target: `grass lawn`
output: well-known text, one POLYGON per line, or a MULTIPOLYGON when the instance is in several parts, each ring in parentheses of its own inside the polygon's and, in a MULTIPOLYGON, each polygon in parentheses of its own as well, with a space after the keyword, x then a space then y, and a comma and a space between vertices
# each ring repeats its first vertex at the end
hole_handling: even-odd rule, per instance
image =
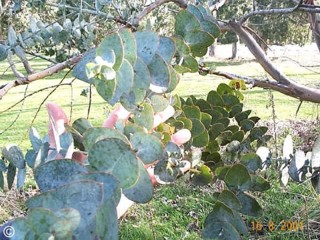
MULTIPOLYGON (((162 186, 155 189, 154 198, 150 203, 143 205, 134 205, 120 222, 120 239, 126 240, 145 239, 199 239, 204 219, 208 214, 214 202, 212 193, 215 186, 197 187, 190 185, 188 181, 179 180, 174 186, 162 186)), ((67 72, 61 73, 33 83, 28 86, 20 86, 13 89, 0 101, 0 147, 10 143, 17 143, 25 151, 30 145, 28 138, 28 131, 34 119, 34 125, 43 137, 46 131, 48 119, 45 107, 45 102, 52 101, 61 105, 73 120, 87 116, 89 98, 81 95, 82 91, 89 86, 85 83, 73 80, 71 74, 67 75, 63 83, 68 84, 57 88, 52 94, 53 86, 58 84, 67 72), (40 91, 26 99, 24 103, 7 110, 13 104, 34 91, 40 91)), ((266 174, 272 185, 271 189, 259 195, 259 202, 265 208, 264 215, 258 219, 246 218, 246 223, 250 230, 252 221, 264 223, 264 228, 262 232, 251 232, 251 239, 305 239, 315 236, 320 225, 316 223, 320 221, 318 214, 319 197, 312 190, 310 182, 300 184, 290 183, 286 189, 280 188, 277 174, 271 170, 266 174), (281 231, 281 221, 303 221, 305 231, 281 231), (276 225, 274 232, 267 229, 269 220, 276 225)), ((297 115, 296 112, 300 102, 296 100, 272 91, 277 121, 291 119, 314 120, 318 118, 318 105, 311 103, 303 103, 297 115)), ((194 95, 198 97, 205 97, 210 90, 215 89, 221 81, 226 83, 225 79, 211 75, 205 76, 199 76, 195 74, 184 74, 175 92, 183 97, 194 95)), ((262 89, 249 89, 243 92, 245 96, 244 104, 246 109, 253 109, 253 114, 258 116, 265 120, 270 120, 273 112, 270 102, 270 92, 262 89)), ((216 66, 217 70, 255 77, 266 77, 260 66, 250 60, 241 60, 229 61, 218 59, 209 59, 208 63, 216 66)), ((12 190, 9 194, 0 193, 0 224, 11 216, 19 215, 24 210, 20 200, 21 196, 12 190)), ((280 61, 283 65, 283 71, 298 81, 311 85, 315 85, 318 74, 301 67, 299 71, 296 65, 280 61)), ((96 126, 100 126, 105 118, 110 108, 93 89, 92 94, 92 104, 89 119, 96 126)), ((8 73, 0 75, 0 85, 15 78, 8 73)), ((36 70, 44 69, 45 63, 41 61, 32 60, 33 65, 36 70)), ((29 178, 25 188, 35 188, 34 183, 29 178)), ((0 65, 0 74, 8 67, 3 61, 0 65)))

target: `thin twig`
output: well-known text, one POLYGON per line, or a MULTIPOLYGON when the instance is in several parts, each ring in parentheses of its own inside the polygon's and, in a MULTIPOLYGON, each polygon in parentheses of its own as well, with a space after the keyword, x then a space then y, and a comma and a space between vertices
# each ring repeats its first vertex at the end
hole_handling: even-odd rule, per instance
POLYGON ((79 54, 80 55, 75 56, 70 59, 66 60, 65 62, 59 63, 53 66, 39 72, 32 74, 29 75, 20 79, 17 79, 13 81, 7 83, 0 88, 0 101, 6 93, 12 88, 21 85, 28 84, 34 81, 42 79, 55 73, 59 72, 64 69, 72 66, 81 60, 83 55, 79 54))
POLYGON ((43 105, 47 100, 61 85, 71 71, 73 69, 70 69, 64 76, 56 87, 46 96, 40 104, 33 118, 29 127, 26 132, 23 136, 20 143, 21 144, 24 139, 25 139, 29 132, 29 130, 32 126, 43 105))
POLYGON ((4 130, 0 132, 0 135, 4 134, 6 132, 16 123, 20 116, 22 112, 25 102, 26 96, 25 98, 28 89, 28 85, 27 85, 24 92, 24 97, 19 111, 15 118, 11 123, 10 125, 9 123, 9 127, 8 125, 4 130))
POLYGON ((239 23, 242 24, 245 22, 251 17, 259 15, 266 15, 283 14, 289 14, 300 9, 303 2, 303 0, 300 0, 298 4, 297 2, 297 5, 291 8, 272 9, 254 10, 256 11, 249 12, 249 13, 244 15, 239 19, 239 23))
POLYGON ((52 88, 59 86, 67 86, 71 84, 69 83, 64 83, 60 84, 54 85, 39 89, 27 95, 26 95, 21 99, 6 109, 1 111, 0 110, 0 114, 4 113, 10 110, 16 106, 20 103, 24 101, 25 99, 34 95, 38 93, 49 89, 52 88))

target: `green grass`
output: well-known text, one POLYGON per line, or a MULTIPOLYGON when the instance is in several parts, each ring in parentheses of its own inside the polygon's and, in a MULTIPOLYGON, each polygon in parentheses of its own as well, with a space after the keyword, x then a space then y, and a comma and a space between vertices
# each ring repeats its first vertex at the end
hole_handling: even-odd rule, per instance
POLYGON ((150 203, 143 205, 136 205, 132 207, 126 215, 125 218, 120 221, 120 239, 126 240, 129 239, 178 239, 200 239, 200 230, 205 217, 209 212, 212 205, 212 198, 211 189, 208 187, 194 187, 179 180, 174 186, 163 186, 155 190, 154 198, 150 203))
MULTIPOLYGON (((210 211, 214 203, 212 187, 193 187, 183 181, 179 181, 172 186, 162 186, 156 189, 154 198, 150 203, 142 205, 134 205, 120 222, 120 239, 126 240, 145 239, 200 239, 201 228, 205 218, 210 211)), ((20 105, 8 111, 2 112, 17 101, 22 99, 26 86, 20 86, 13 89, 0 101, 0 147, 9 143, 17 143, 25 151, 30 145, 27 135, 31 122, 34 118, 37 110, 40 106, 40 111, 33 124, 43 136, 46 131, 48 119, 45 107, 40 105, 53 88, 45 90, 27 98, 21 112, 20 105), (9 126, 20 113, 19 118, 15 121, 14 125, 5 132, 1 132, 9 126)), ((291 182, 286 189, 280 188, 275 172, 271 171, 269 178, 272 184, 272 189, 260 194, 258 199, 265 210, 263 218, 257 219, 246 218, 246 223, 249 228, 252 220, 264 222, 270 220, 278 224, 283 220, 300 219, 307 221, 307 216, 317 219, 319 215, 315 214, 319 200, 312 189, 309 182, 299 185, 291 182)), ((79 117, 86 117, 88 108, 88 97, 80 96, 81 91, 88 85, 80 81, 75 81, 72 85, 72 95, 70 86, 59 87, 48 99, 61 105, 70 116, 71 105, 72 101, 72 119, 74 120, 79 117)), ((299 104, 298 100, 273 92, 275 104, 276 115, 278 120, 291 119, 315 119, 318 115, 317 104, 303 103, 296 118, 296 111, 299 104)), ((224 78, 213 76, 199 76, 195 74, 184 74, 175 92, 184 97, 191 95, 198 97, 205 97, 210 90, 214 89, 222 82, 226 82, 224 78)), ((249 89, 244 92, 245 97, 244 104, 247 109, 252 109, 254 114, 267 121, 272 115, 269 92, 262 89, 249 89)), ((256 77, 265 76, 260 66, 251 61, 219 61, 214 63, 218 70, 256 77)), ((11 190, 9 197, 0 195, 0 223, 12 216, 16 209, 23 209, 22 200, 11 190)), ((96 126, 100 126, 105 118, 109 107, 94 90, 92 99, 93 103, 89 119, 96 126)), ((259 239, 304 239, 306 232, 290 232, 277 229, 273 232, 264 231, 262 235, 252 233, 252 237, 259 239)), ((306 82, 311 85, 315 85, 316 74, 305 71, 297 72, 295 66, 284 66, 284 71, 297 80, 306 82)), ((66 72, 64 72, 33 83, 28 86, 27 94, 52 85, 58 84, 66 72)), ((6 73, 0 77, 0 85, 15 78, 11 75, 6 73)), ((39 70, 46 66, 44 61, 32 61, 34 67, 39 70)), ((35 189, 34 182, 28 178, 26 188, 35 189)), ((73 80, 70 74, 63 83, 69 83, 73 80)), ((2 62, 0 68, 0 73, 8 67, 2 62)), ((308 232, 312 233, 312 229, 308 232)))

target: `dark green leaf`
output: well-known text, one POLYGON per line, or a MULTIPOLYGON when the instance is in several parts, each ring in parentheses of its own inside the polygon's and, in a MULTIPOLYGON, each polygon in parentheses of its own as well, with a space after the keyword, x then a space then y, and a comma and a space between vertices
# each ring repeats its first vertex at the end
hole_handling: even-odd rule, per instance
POLYGON ((126 197, 135 202, 140 203, 145 203, 149 202, 152 198, 153 194, 153 187, 151 182, 150 177, 142 162, 143 161, 139 161, 139 178, 137 182, 132 186, 129 188, 123 189, 123 192, 126 197))
POLYGON ((228 127, 230 123, 230 119, 225 117, 223 117, 219 119, 215 122, 215 124, 219 124, 219 123, 223 124, 226 129, 228 127))
POLYGON ((72 125, 73 128, 82 135, 83 135, 88 129, 93 127, 89 120, 85 118, 80 118, 76 120, 75 120, 72 125))
POLYGON ((133 87, 136 88, 149 89, 149 88, 151 81, 151 76, 148 67, 142 59, 138 57, 134 66, 134 80, 133 87))
POLYGON ((208 47, 213 44, 214 40, 214 39, 211 35, 204 31, 200 30, 192 30, 194 31, 189 31, 185 33, 185 40, 186 42, 189 46, 193 56, 198 57, 203 57, 207 52, 208 47))
POLYGON ((259 169, 263 168, 262 167, 262 162, 260 156, 255 153, 248 153, 242 156, 241 155, 240 163, 244 165, 247 169, 250 172, 248 173, 253 173, 259 169))
POLYGON ((208 103, 212 104, 214 106, 220 106, 220 107, 224 106, 224 104, 223 100, 221 96, 217 91, 212 90, 208 93, 207 98, 208 103))
MULTIPOLYGON (((80 216, 87 216, 81 218, 80 224, 74 233, 74 237, 77 239, 94 239, 95 233, 93 228, 95 223, 95 216, 97 212, 103 203, 103 199, 104 193, 102 184, 94 181, 88 180, 82 180, 84 181, 73 182, 51 191, 46 192, 31 198, 26 202, 27 208, 32 209, 38 207, 42 207, 50 209, 53 211, 56 211, 62 208, 73 208, 80 212, 80 216)), ((113 218, 117 218, 115 212, 113 218)), ((109 225, 106 221, 104 224, 109 225)))
POLYGON ((211 115, 207 113, 201 112, 201 121, 204 125, 206 129, 209 129, 211 124, 212 119, 211 115))
POLYGON ((224 102, 224 106, 229 110, 233 108, 232 107, 236 106, 240 103, 239 99, 235 96, 231 95, 223 95, 222 97, 224 102))
POLYGON ((133 123, 128 122, 125 127, 124 129, 124 133, 129 139, 131 135, 137 132, 145 132, 145 129, 143 127, 133 123))
POLYGON ((187 106, 183 106, 182 110, 183 110, 186 117, 189 118, 194 118, 200 120, 201 118, 201 113, 199 107, 195 106, 189 106, 185 105, 187 106))
POLYGON ((5 159, 6 159, 17 168, 21 169, 25 167, 25 163, 22 151, 21 150, 18 146, 14 145, 6 145, 2 150, 2 154, 5 159))
POLYGON ((200 29, 200 23, 197 19, 193 14, 186 10, 181 10, 183 11, 179 11, 175 18, 176 19, 175 24, 175 31, 177 35, 184 37, 187 32, 193 31, 197 29, 200 29))
POLYGON ((58 219, 55 215, 54 212, 48 209, 44 208, 33 208, 28 214, 28 218, 27 220, 32 227, 32 231, 37 235, 41 235, 43 233, 48 233, 50 232, 50 228, 54 223, 58 221, 58 219))
POLYGON ((119 180, 114 176, 109 173, 105 172, 84 172, 86 173, 82 173, 74 175, 73 176, 72 181, 88 180, 92 180, 103 184, 104 192, 104 202, 108 201, 113 200, 115 204, 118 204, 120 200, 121 196, 121 191, 119 185, 119 180))
POLYGON ((249 137, 251 140, 252 141, 260 139, 263 135, 263 133, 260 129, 259 127, 255 127, 253 128, 252 128, 250 132, 249 137))
POLYGON ((117 138, 129 144, 129 139, 128 141, 127 137, 117 130, 113 129, 106 128, 100 127, 94 127, 96 128, 91 128, 86 131, 84 135, 84 138, 83 143, 85 147, 86 150, 89 151, 91 149, 92 145, 99 141, 103 139, 112 138, 117 138))
POLYGON ((188 4, 187 10, 195 16, 199 21, 200 22, 202 22, 204 19, 204 17, 201 11, 195 6, 191 4, 188 4))
POLYGON ((133 148, 136 152, 138 157, 141 159, 144 164, 150 164, 158 160, 162 157, 163 147, 163 146, 160 140, 156 137, 152 135, 146 133, 140 132, 133 134, 130 139, 133 148))
POLYGON ((190 119, 192 122, 192 126, 191 133, 193 138, 198 136, 202 134, 205 130, 205 127, 199 119, 192 118, 190 119))
POLYGON ((127 28, 123 28, 119 33, 123 43, 124 49, 124 58, 128 60, 132 66, 135 64, 137 57, 137 46, 135 38, 133 33, 127 28))
POLYGON ((35 151, 39 151, 40 147, 41 147, 42 143, 40 136, 36 129, 33 127, 32 126, 29 132, 29 138, 32 145, 32 147, 35 151))
POLYGON ((231 109, 230 114, 229 112, 229 117, 232 118, 237 114, 242 112, 243 105, 241 104, 240 104, 233 106, 231 109))
POLYGON ((120 180, 120 187, 127 188, 133 185, 137 181, 139 172, 138 165, 138 160, 134 152, 127 143, 119 139, 115 138, 108 138, 97 142, 93 145, 89 151, 88 156, 88 160, 91 166, 96 169, 100 171, 107 171, 111 173, 115 176, 120 180))
POLYGON ((7 174, 7 181, 8 189, 10 190, 12 188, 16 173, 16 168, 11 162, 8 167, 7 174))
POLYGON ((232 166, 227 173, 224 180, 229 188, 232 189, 236 190, 245 191, 249 189, 251 185, 251 178, 249 173, 245 166, 244 166, 241 164, 236 164, 232 166))
POLYGON ((232 135, 231 139, 232 141, 236 140, 240 142, 242 142, 244 138, 245 133, 243 132, 245 131, 240 130, 236 132, 232 135))
POLYGON ((129 93, 131 88, 133 85, 134 77, 134 73, 133 68, 129 62, 125 59, 124 59, 119 69, 116 74, 115 85, 115 86, 112 98, 109 101, 110 104, 113 105, 118 102, 119 102, 121 96, 126 93, 129 93))
MULTIPOLYGON (((182 67, 186 68, 184 69, 186 70, 182 71, 176 70, 181 73, 189 72, 194 73, 198 71, 198 64, 197 60, 193 57, 189 55, 185 55, 187 56, 183 56, 183 60, 181 66, 182 67)), ((178 65, 175 66, 178 67, 178 65)))
POLYGON ((134 112, 134 116, 132 118, 135 124, 140 125, 138 126, 144 127, 148 130, 150 130, 153 128, 154 120, 154 111, 152 106, 148 103, 144 103, 144 104, 140 106, 140 109, 138 109, 134 112))
POLYGON ((176 48, 176 50, 180 57, 186 56, 189 55, 190 51, 190 48, 189 47, 182 38, 178 37, 173 37, 172 39, 174 40, 176 48))
POLYGON ((169 86, 170 82, 170 75, 169 68, 167 64, 163 58, 158 54, 156 53, 151 61, 148 65, 148 68, 150 72, 151 78, 151 84, 150 89, 154 92, 158 93, 162 93, 166 92, 169 86))
POLYGON ((204 224, 206 226, 216 221, 226 222, 230 222, 234 218, 232 210, 227 206, 223 203, 219 201, 217 201, 214 205, 212 211, 206 218, 204 224))
POLYGON ((239 129, 240 128, 236 125, 232 125, 228 126, 225 130, 228 131, 228 130, 232 132, 232 133, 236 133, 239 129))
POLYGON ((202 238, 207 239, 231 240, 232 239, 241 239, 240 235, 239 234, 233 225, 227 222, 219 221, 212 221, 206 225, 202 233, 202 238))
POLYGON ((25 181, 26 175, 26 168, 22 168, 24 169, 18 169, 17 178, 17 189, 21 189, 22 188, 25 181))
POLYGON ((225 94, 229 94, 233 95, 234 94, 234 90, 228 85, 224 83, 223 83, 219 84, 219 85, 217 89, 218 94, 222 95, 221 96, 225 94))
POLYGON ((98 47, 96 51, 96 55, 98 56, 102 56, 102 58, 104 58, 105 52, 110 52, 110 48, 114 53, 116 58, 115 61, 115 65, 114 63, 113 68, 116 72, 119 69, 122 63, 124 56, 124 48, 122 40, 119 34, 117 33, 113 33, 111 34, 106 36, 99 46, 98 47))
POLYGON ((40 191, 44 192, 48 191, 52 189, 58 188, 72 181, 73 175, 86 172, 85 168, 74 160, 66 159, 59 160, 55 160, 49 161, 39 166, 35 169, 35 179, 40 190, 40 191))
POLYGON ((246 110, 246 111, 239 113, 235 115, 235 118, 239 125, 243 120, 247 119, 251 112, 251 110, 246 110))
POLYGON ((210 153, 217 152, 220 150, 220 147, 217 141, 214 140, 214 141, 211 140, 208 145, 206 149, 206 150, 210 152, 210 153))
POLYGON ((164 110, 168 107, 169 103, 168 99, 162 95, 154 94, 150 97, 150 99, 151 103, 154 110, 154 112, 160 112, 164 110))
POLYGON ((94 60, 96 56, 96 49, 94 48, 89 50, 88 50, 82 58, 75 66, 72 71, 72 75, 76 78, 85 82, 92 84, 93 82, 93 80, 89 79, 86 72, 86 67, 87 63, 92 62, 94 62, 94 60))
POLYGON ((170 80, 169 85, 167 91, 168 92, 172 92, 177 86, 180 80, 180 76, 174 68, 170 65, 168 65, 170 74, 170 80))
POLYGON ((7 47, 5 45, 1 44, 0 45, 0 61, 4 61, 7 57, 7 47))
POLYGON ((50 232, 54 232, 55 233, 55 237, 60 238, 67 238, 71 236, 72 236, 73 231, 79 226, 81 219, 81 217, 80 212, 73 208, 64 208, 62 209, 57 210, 59 211, 55 211, 55 215, 59 218, 51 225, 50 230, 50 232))
POLYGON ((195 147, 203 147, 207 146, 207 145, 209 142, 209 135, 207 131, 208 130, 204 130, 200 135, 193 137, 193 140, 192 145, 195 147))
POLYGON ((200 109, 202 111, 206 109, 211 109, 211 106, 207 101, 203 99, 199 99, 196 103, 196 104, 200 109))
POLYGON ((145 64, 149 65, 154 57, 155 54, 158 48, 159 44, 160 41, 158 36, 155 32, 149 31, 145 31, 141 32, 135 32, 135 36, 137 44, 137 55, 143 60, 145 64))
POLYGON ((106 80, 94 79, 94 83, 97 91, 98 93, 104 100, 109 102, 112 98, 114 94, 115 86, 115 80, 106 80))
POLYGON ((252 184, 251 186, 251 190, 256 191, 261 191, 259 192, 265 191, 269 189, 270 189, 270 184, 265 179, 260 176, 256 175, 251 175, 251 180, 252 184))
POLYGON ((210 137, 211 141, 217 138, 225 129, 225 128, 224 124, 220 123, 216 123, 212 125, 209 133, 210 135, 210 137))
POLYGON ((252 120, 246 119, 245 119, 241 121, 240 124, 242 130, 246 132, 251 130, 254 126, 255 124, 252 120))
POLYGON ((255 116, 251 117, 249 119, 256 123, 260 120, 260 118, 255 116))
POLYGON ((0 189, 4 190, 4 177, 2 172, 0 170, 0 189))
POLYGON ((317 174, 316 174, 311 178, 311 182, 313 187, 317 194, 318 193, 319 195, 320 191, 320 176, 318 172, 317 174))
POLYGON ((222 115, 223 116, 221 117, 228 118, 229 114, 223 107, 217 106, 213 106, 212 109, 221 113, 222 115))
POLYGON ((259 204, 254 198, 247 194, 242 192, 238 192, 236 195, 239 200, 240 200, 242 207, 240 211, 242 213, 249 216, 258 217, 262 215, 263 211, 259 204))
POLYGON ((218 111, 211 109, 206 109, 202 111, 206 113, 207 113, 212 117, 212 121, 211 124, 215 124, 219 119, 223 117, 223 114, 219 111, 218 111))
POLYGON ((160 38, 160 42, 158 47, 157 52, 166 62, 168 64, 170 64, 175 53, 176 48, 175 45, 174 41, 170 38, 169 37, 165 37, 161 36, 160 38))
POLYGON ((188 118, 184 117, 180 117, 176 119, 178 120, 176 121, 180 121, 183 122, 184 126, 183 124, 183 128, 185 128, 189 130, 193 129, 192 128, 192 121, 188 118))
POLYGON ((0 159, 0 172, 4 172, 7 171, 7 168, 5 163, 3 159, 1 157, 0 159))
POLYGON ((219 201, 223 203, 230 208, 236 210, 240 210, 241 206, 241 204, 240 202, 234 193, 228 190, 223 190, 220 194, 218 198, 218 202, 219 201))
POLYGON ((225 131, 221 133, 216 139, 218 143, 222 146, 223 146, 231 142, 231 139, 232 135, 233 135, 231 131, 225 131))
POLYGON ((218 165, 223 162, 221 160, 221 156, 219 152, 213 152, 209 154, 204 161, 205 163, 205 165, 209 166, 212 171, 215 171, 216 168, 222 165, 218 165), (213 164, 212 166, 209 164, 213 164))
POLYGON ((215 38, 219 37, 220 33, 220 29, 217 24, 213 23, 214 22, 207 20, 205 20, 201 22, 201 28, 208 33, 214 38, 215 38))
POLYGON ((221 180, 225 180, 225 178, 228 172, 231 168, 231 166, 222 166, 224 167, 220 167, 216 168, 215 173, 218 177, 221 180))

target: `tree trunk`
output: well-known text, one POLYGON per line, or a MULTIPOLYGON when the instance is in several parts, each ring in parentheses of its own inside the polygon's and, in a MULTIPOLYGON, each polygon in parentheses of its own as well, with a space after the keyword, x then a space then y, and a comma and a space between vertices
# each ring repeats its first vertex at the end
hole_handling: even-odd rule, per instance
POLYGON ((214 57, 215 56, 215 52, 217 45, 217 40, 216 38, 214 42, 209 48, 209 55, 210 57, 214 57))
POLYGON ((234 21, 230 21, 229 25, 232 29, 239 37, 242 41, 246 45, 257 61, 263 68, 274 80, 262 81, 256 82, 259 84, 254 84, 252 85, 264 88, 269 88, 285 94, 299 99, 302 101, 309 101, 317 103, 320 103, 320 89, 309 87, 298 83, 291 80, 284 74, 274 65, 272 63, 265 54, 264 52, 251 35, 238 23, 234 21))
POLYGON ((310 22, 313 36, 316 43, 319 51, 320 51, 320 29, 319 18, 320 18, 319 14, 315 13, 311 13, 310 15, 309 13, 310 22))
POLYGON ((235 59, 237 56, 237 42, 233 42, 232 45, 232 54, 231 59, 235 59))

